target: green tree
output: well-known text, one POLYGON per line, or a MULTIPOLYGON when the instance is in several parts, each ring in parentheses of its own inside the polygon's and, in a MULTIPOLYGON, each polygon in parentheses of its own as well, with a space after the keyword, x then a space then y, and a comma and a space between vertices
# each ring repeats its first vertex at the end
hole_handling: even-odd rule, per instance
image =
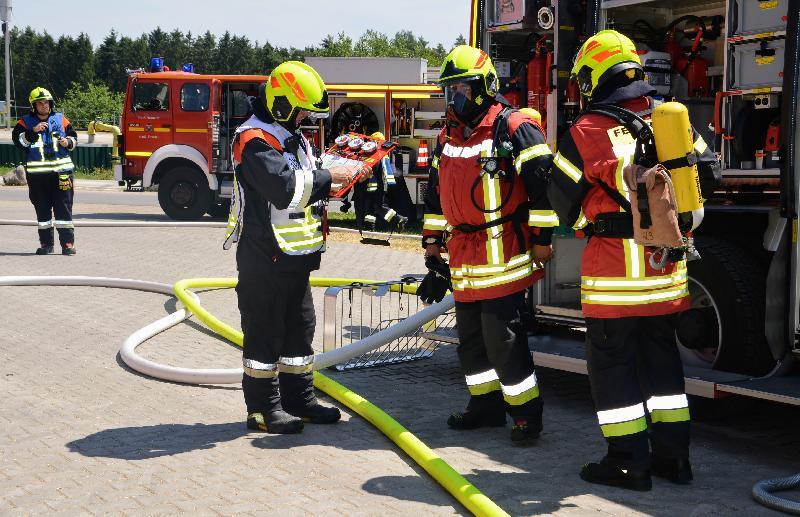
POLYGON ((87 85, 73 83, 67 91, 57 107, 63 111, 65 115, 76 128, 86 128, 89 121, 94 120, 112 121, 117 120, 123 109, 124 93, 120 92, 113 92, 103 83, 91 83, 87 85))
POLYGON ((216 45, 216 38, 210 31, 206 31, 206 33, 194 39, 189 50, 189 61, 193 63, 198 73, 211 73, 214 65, 214 60, 216 45))

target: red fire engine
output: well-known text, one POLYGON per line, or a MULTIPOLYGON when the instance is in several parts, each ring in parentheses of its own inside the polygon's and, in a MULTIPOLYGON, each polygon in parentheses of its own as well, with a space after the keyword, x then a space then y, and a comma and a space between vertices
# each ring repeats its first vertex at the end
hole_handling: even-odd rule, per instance
MULTIPOLYGON (((130 190, 140 190, 157 184, 159 204, 169 217, 180 220, 195 220, 207 213, 217 216, 226 215, 232 193, 233 170, 229 145, 236 128, 249 117, 248 97, 256 95, 260 84, 266 81, 267 75, 210 75, 181 71, 129 72, 119 143, 120 163, 115 166, 115 179, 130 190)), ((423 119, 418 114, 424 114, 426 121, 444 117, 441 91, 436 86, 427 84, 333 84, 328 86, 332 108, 330 117, 325 126, 303 128, 318 148, 329 145, 338 134, 349 131, 366 132, 380 131, 400 144, 400 149, 413 150, 401 169, 404 173, 424 172, 425 167, 417 167, 416 151, 421 140, 431 144, 437 130, 428 122, 414 122, 423 119)), ((421 197, 417 183, 421 177, 406 173, 405 178, 414 202, 421 197)))

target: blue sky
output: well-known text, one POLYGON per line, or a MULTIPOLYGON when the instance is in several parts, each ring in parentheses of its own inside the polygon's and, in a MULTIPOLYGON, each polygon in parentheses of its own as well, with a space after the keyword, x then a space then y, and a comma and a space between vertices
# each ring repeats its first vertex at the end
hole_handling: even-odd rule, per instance
POLYGON ((370 28, 391 35, 400 30, 409 30, 433 43, 441 43, 449 49, 459 34, 469 37, 469 0, 299 0, 135 0, 131 1, 109 0, 13 0, 12 24, 23 27, 28 25, 40 31, 45 30, 52 35, 87 33, 96 47, 112 28, 124 35, 137 36, 158 26, 167 31, 177 28, 197 34, 209 30, 218 36, 227 30, 262 43, 268 39, 273 45, 302 47, 319 42, 325 34, 344 32, 355 39, 370 28))

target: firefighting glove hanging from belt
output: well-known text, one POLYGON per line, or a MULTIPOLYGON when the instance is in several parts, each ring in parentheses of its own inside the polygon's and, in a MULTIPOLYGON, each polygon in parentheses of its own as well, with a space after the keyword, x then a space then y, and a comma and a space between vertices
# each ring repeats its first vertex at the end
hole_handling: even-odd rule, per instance
POLYGON ((428 257, 425 263, 429 270, 428 274, 424 277, 417 289, 417 294, 424 304, 431 304, 440 302, 445 296, 447 291, 452 289, 450 273, 449 268, 446 262, 442 263, 435 257, 428 257))

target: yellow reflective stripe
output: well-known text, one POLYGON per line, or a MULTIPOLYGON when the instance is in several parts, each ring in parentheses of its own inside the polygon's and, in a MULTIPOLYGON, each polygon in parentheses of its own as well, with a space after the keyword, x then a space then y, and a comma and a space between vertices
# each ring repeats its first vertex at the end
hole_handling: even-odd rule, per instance
POLYGON ((630 435, 642 432, 647 429, 647 423, 645 417, 641 417, 631 421, 627 422, 607 424, 601 425, 601 431, 606 438, 630 435))
POLYGON ((521 151, 514 163, 516 170, 520 172, 522 164, 532 159, 542 156, 552 154, 548 144, 537 144, 521 151))
POLYGON ((553 160, 554 165, 555 165, 575 182, 579 182, 582 176, 582 172, 559 152, 555 156, 553 160))
POLYGON ((499 380, 493 380, 482 384, 474 385, 468 385, 468 390, 470 394, 475 396, 484 395, 501 389, 501 385, 499 380))
POLYGON ((430 214, 426 213, 424 216, 423 230, 434 230, 438 231, 445 230, 447 226, 447 221, 443 215, 434 214, 430 214))
POLYGON ((148 157, 152 155, 153 154, 152 152, 140 151, 126 151, 126 154, 125 152, 126 157, 148 157))
POLYGON ((682 422, 690 420, 690 413, 688 408, 677 408, 675 409, 656 409, 651 411, 651 420, 654 424, 659 422, 668 423, 682 422))
POLYGON ((439 168, 439 156, 437 155, 436 157, 435 155, 431 163, 431 167, 438 170, 439 168))
POLYGON ((466 278, 462 277, 458 278, 453 277, 453 282, 454 290, 475 289, 485 288, 514 282, 531 275, 538 267, 531 263, 527 263, 522 266, 499 275, 495 275, 482 278, 466 278))
POLYGON ((454 277, 477 276, 486 276, 513 270, 521 266, 531 263, 531 258, 530 254, 520 254, 512 258, 508 263, 504 264, 470 265, 463 265, 460 267, 451 268, 451 273, 454 277))
MULTIPOLYGON (((499 177, 493 178, 490 174, 485 174, 482 179, 484 194, 484 208, 489 212, 485 214, 485 220, 489 224, 501 217, 500 211, 498 209, 502 201, 501 196, 501 186, 499 177)), ((505 263, 501 237, 502 235, 502 225, 495 225, 486 229, 488 238, 486 243, 487 257, 487 262, 494 264, 500 264, 505 263)))
POLYGON ((699 154, 701 154, 707 150, 708 146, 707 144, 702 137, 698 133, 697 138, 694 142, 693 146, 695 151, 699 154))
POLYGON ((205 128, 175 128, 175 132, 178 133, 207 133, 209 129, 205 128))
POLYGON ((659 288, 668 287, 674 284, 679 284, 687 281, 687 274, 684 262, 680 262, 676 271, 669 275, 640 278, 635 279, 619 277, 593 277, 585 276, 581 278, 581 287, 588 290, 601 291, 638 290, 645 290, 649 288, 659 288))
POLYGON ((144 132, 145 129, 142 127, 129 127, 128 130, 130 132, 144 132))
POLYGON ((588 219, 585 216, 582 209, 580 210, 579 216, 576 222, 572 227, 575 230, 580 230, 587 226, 589 223, 588 219))
POLYGON ((524 404, 540 396, 540 390, 538 385, 537 385, 517 395, 512 395, 504 394, 503 398, 506 403, 512 406, 519 406, 524 404))
POLYGON ((153 131, 156 132, 170 132, 171 130, 171 128, 167 127, 160 127, 156 128, 153 128, 153 131))
POLYGON ((548 227, 556 227, 559 223, 559 219, 553 210, 530 210, 528 222, 529 226, 548 227))
POLYGON ((582 302, 588 304, 615 305, 642 305, 652 303, 670 301, 678 299, 688 295, 688 288, 686 282, 679 287, 675 289, 650 292, 626 292, 622 291, 614 292, 604 292, 600 293, 589 291, 581 291, 581 297, 582 302))

